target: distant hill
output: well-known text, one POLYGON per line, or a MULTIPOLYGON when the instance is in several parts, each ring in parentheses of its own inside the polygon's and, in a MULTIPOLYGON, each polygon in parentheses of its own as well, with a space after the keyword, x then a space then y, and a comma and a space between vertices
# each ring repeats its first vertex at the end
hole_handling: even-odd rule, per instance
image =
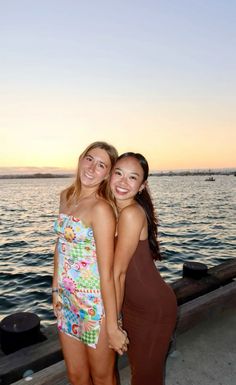
POLYGON ((37 178, 62 178, 73 177, 75 171, 71 169, 65 169, 58 167, 0 167, 0 179, 18 179, 37 178))
MULTIPOLYGON (((152 172, 148 175, 151 177, 156 176, 160 177, 165 176, 201 176, 222 175, 232 175, 236 176, 236 170, 234 171, 227 171, 229 172, 223 171, 214 172, 200 171, 195 171, 197 172, 190 171, 186 171, 176 172, 172 171, 166 172, 152 172)), ((61 174, 41 173, 37 173, 33 174, 20 174, 0 175, 0 179, 41 179, 46 178, 44 179, 55 178, 72 178, 74 174, 61 174)))
MULTIPOLYGON (((23 179, 62 178, 71 178, 75 175, 75 171, 58 168, 11 168, 0 168, 0 179, 23 179)), ((196 175, 196 176, 226 175, 236 175, 236 168, 229 169, 201 169, 179 170, 151 171, 149 176, 190 176, 196 175)))
POLYGON ((221 169, 217 170, 192 170, 172 171, 166 171, 154 172, 150 172, 149 176, 202 176, 221 175, 232 175, 236 176, 236 168, 235 170, 231 169, 221 169))
POLYGON ((36 173, 34 174, 12 174, 0 175, 0 179, 32 179, 53 178, 69 178, 73 176, 73 174, 60 174, 42 173, 36 173))
POLYGON ((64 174, 73 174, 75 170, 71 168, 51 167, 0 167, 0 175, 26 175, 31 174, 29 175, 40 174, 55 174, 59 175, 64 174))

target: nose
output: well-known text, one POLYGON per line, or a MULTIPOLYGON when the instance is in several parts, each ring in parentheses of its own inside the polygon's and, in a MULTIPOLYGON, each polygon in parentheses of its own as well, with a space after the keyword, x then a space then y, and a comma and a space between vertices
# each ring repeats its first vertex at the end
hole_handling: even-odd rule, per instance
POLYGON ((92 161, 89 166, 89 170, 92 171, 94 171, 96 168, 96 162, 92 161))
POLYGON ((124 175, 122 175, 120 179, 120 183, 122 184, 126 184, 127 182, 127 177, 124 175))

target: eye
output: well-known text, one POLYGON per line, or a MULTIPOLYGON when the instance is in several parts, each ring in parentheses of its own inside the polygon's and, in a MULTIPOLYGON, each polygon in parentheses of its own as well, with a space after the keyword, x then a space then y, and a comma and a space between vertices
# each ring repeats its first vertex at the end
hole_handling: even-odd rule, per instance
POLYGON ((85 159, 89 161, 92 161, 92 157, 88 155, 84 157, 86 158, 85 159))
POLYGON ((131 176, 130 178, 131 180, 135 180, 136 182, 137 178, 135 176, 131 176))
POLYGON ((103 163, 99 163, 99 167, 103 169, 105 169, 105 165, 103 163))
POLYGON ((115 170, 114 173, 116 175, 121 175, 121 172, 119 170, 115 170))

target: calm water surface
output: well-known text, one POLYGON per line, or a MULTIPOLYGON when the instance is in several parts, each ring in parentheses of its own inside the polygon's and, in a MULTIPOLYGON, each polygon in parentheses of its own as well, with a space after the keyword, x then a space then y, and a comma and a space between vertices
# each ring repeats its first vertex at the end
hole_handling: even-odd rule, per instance
MULTIPOLYGON (((71 183, 70 179, 30 179, 0 180, 0 319, 16 311, 29 311, 37 313, 41 318, 44 325, 54 322, 53 313, 51 307, 51 283, 55 237, 53 230, 53 223, 57 215, 59 196, 60 191, 71 183)), ((167 282, 171 282, 181 277, 183 264, 187 259, 205 263, 210 267, 235 256, 236 236, 235 212, 236 202, 236 178, 232 176, 216 176, 215 182, 206 182, 204 176, 188 176, 156 177, 149 177, 149 184, 158 213, 159 221, 159 231, 162 254, 165 259, 158 266, 162 275, 167 282)))

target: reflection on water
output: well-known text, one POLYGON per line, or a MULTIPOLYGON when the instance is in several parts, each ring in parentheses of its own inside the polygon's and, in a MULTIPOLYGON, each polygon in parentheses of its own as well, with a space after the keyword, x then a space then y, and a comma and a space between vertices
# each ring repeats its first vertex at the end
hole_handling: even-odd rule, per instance
MULTIPOLYGON (((59 192, 71 183, 69 179, 19 179, 17 180, 0 180, 0 233, 1 237, 0 250, 0 318, 16 311, 32 311, 38 314, 46 324, 54 321, 51 307, 51 282, 53 253, 55 238, 52 228, 53 223, 58 211, 59 192)), ((230 176, 217 176, 214 184, 205 182, 204 176, 188 176, 156 177, 149 177, 149 183, 159 220, 159 237, 164 261, 157 263, 162 275, 169 283, 181 277, 183 261, 193 260, 205 263, 212 266, 224 260, 235 256, 235 196, 236 177, 230 176)))

